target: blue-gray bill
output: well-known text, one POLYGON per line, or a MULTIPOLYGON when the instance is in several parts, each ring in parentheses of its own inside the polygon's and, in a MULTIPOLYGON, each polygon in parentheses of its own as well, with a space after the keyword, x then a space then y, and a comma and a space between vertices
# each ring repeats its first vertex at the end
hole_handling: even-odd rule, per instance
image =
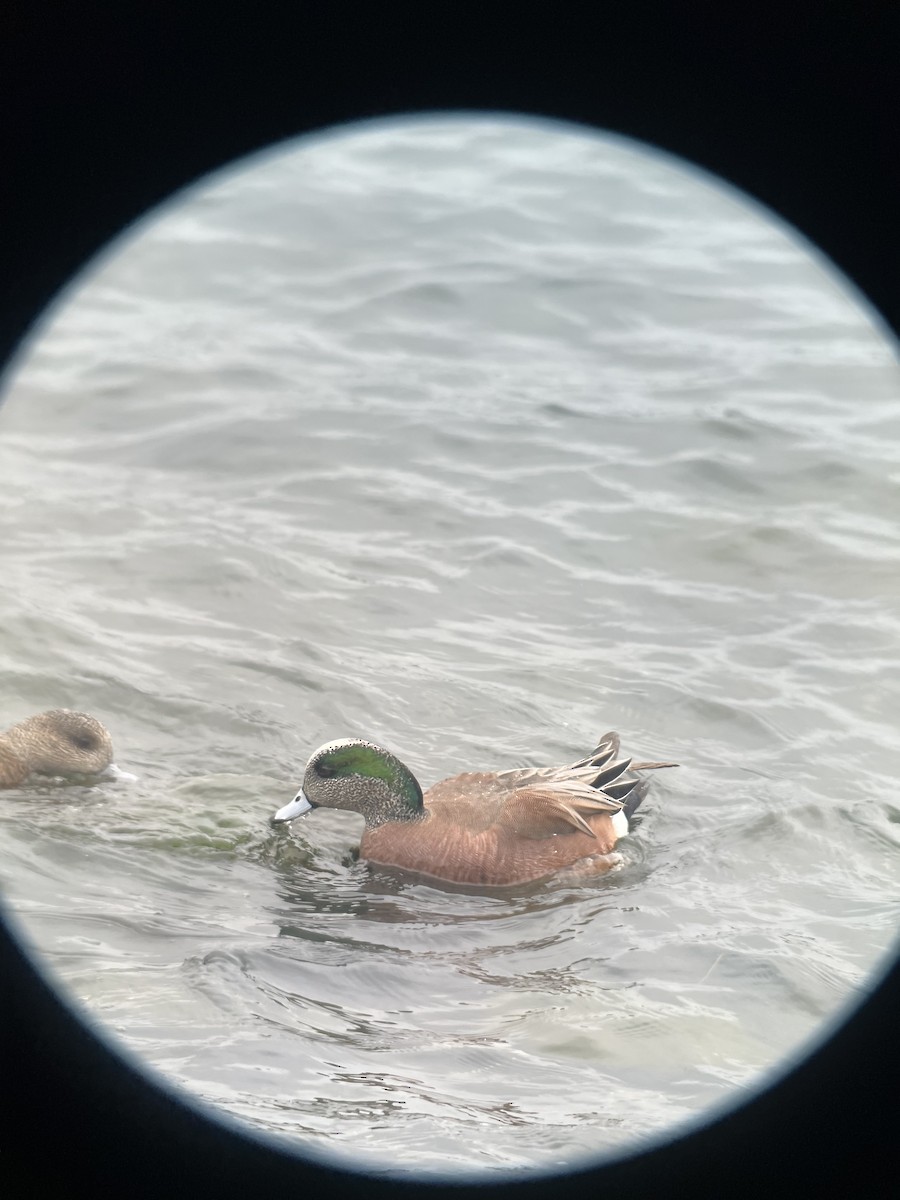
POLYGON ((111 763, 99 773, 97 777, 98 779, 122 782, 134 782, 138 781, 139 777, 118 767, 115 763, 111 763))
POLYGON ((311 811, 314 806, 309 801, 301 789, 290 802, 275 813, 272 819, 273 823, 279 823, 288 822, 311 811))

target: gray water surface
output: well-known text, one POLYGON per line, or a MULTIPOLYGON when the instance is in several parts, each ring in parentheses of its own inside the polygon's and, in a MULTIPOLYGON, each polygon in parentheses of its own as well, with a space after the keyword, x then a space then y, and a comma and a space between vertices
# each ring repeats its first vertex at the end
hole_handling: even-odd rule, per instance
POLYGON ((372 1169, 462 1171, 564 1166, 651 1138, 751 1088, 806 1046, 874 980, 897 933, 900 610, 900 371, 872 316, 796 238, 704 177, 624 143, 546 125, 450 119, 366 128, 289 148, 189 193, 120 243, 58 306, 9 376, 0 421, 1 725, 49 706, 84 708, 103 718, 136 785, 30 786, 0 796, 0 881, 28 941, 90 1015, 179 1086, 295 1146, 341 1153, 372 1169), (677 758, 681 769, 658 776, 619 872, 580 887, 549 885, 502 896, 448 891, 356 862, 360 819, 328 811, 274 831, 267 818, 293 794, 309 752, 327 739, 358 734, 392 747, 427 784, 462 769, 575 761, 610 727, 639 758, 677 758))

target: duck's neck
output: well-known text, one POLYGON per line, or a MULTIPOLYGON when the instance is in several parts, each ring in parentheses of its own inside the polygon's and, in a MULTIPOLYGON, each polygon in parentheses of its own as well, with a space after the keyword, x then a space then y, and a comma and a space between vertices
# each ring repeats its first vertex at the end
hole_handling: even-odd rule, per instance
POLYGON ((24 782, 29 773, 28 765, 16 751, 9 738, 4 735, 0 739, 0 788, 8 788, 15 787, 24 782))
POLYGON ((387 823, 412 823, 422 820, 428 815, 423 805, 420 790, 415 805, 407 796, 386 788, 379 788, 377 795, 372 796, 363 811, 367 829, 376 828, 387 823))
POLYGON ((366 828, 375 828, 386 823, 411 823, 421 820, 426 815, 421 787, 409 768, 393 755, 385 755, 383 762, 386 769, 376 777, 370 777, 360 781, 366 793, 365 802, 359 807, 366 820, 366 828))

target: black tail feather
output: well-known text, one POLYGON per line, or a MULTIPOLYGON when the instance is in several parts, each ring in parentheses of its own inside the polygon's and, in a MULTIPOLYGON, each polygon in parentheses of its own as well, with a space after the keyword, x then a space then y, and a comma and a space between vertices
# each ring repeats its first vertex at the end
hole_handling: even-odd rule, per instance
POLYGON ((638 781, 625 798, 622 811, 630 822, 634 813, 640 805, 648 791, 650 786, 650 779, 642 779, 638 781))

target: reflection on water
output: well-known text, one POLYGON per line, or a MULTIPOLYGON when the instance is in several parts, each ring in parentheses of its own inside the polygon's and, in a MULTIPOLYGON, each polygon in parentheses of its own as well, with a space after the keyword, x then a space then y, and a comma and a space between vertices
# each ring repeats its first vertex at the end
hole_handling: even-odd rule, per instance
POLYGON ((15 788, 0 802, 0 876, 29 937, 76 996, 126 1043, 192 1092, 297 1145, 335 1150, 382 1171, 551 1168, 653 1136, 750 1086, 852 1000, 895 937, 897 850, 900 411, 896 362, 868 319, 798 243, 702 180, 617 142, 519 123, 445 121, 380 127, 310 144, 194 193, 120 249, 54 317, 10 381, 0 424, 5 588, 0 596, 5 725, 45 707, 93 710, 111 727, 120 765, 141 777, 129 786, 15 788), (359 818, 331 811, 274 831, 267 818, 292 795, 309 751, 330 738, 363 735, 395 750, 426 785, 457 770, 569 762, 606 727, 643 758, 677 758, 683 768, 656 780, 618 872, 578 887, 556 883, 493 896, 436 887, 358 862, 359 818))

